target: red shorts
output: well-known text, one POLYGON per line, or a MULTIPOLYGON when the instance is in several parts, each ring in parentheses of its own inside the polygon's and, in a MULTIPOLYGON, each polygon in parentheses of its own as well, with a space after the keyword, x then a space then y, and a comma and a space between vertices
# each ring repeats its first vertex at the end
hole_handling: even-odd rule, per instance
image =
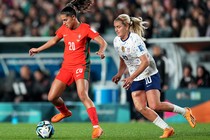
POLYGON ((90 72, 90 68, 85 66, 74 66, 76 67, 68 68, 68 69, 61 67, 61 68, 58 73, 56 77, 56 79, 60 80, 61 81, 69 86, 71 84, 75 81, 79 79, 87 79, 89 82, 90 72))

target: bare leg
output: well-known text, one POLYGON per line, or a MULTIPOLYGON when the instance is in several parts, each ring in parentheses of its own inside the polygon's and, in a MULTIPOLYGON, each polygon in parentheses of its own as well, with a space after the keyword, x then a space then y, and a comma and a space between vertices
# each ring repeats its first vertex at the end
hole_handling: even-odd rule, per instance
POLYGON ((76 81, 78 95, 80 99, 84 105, 87 109, 91 107, 94 107, 94 103, 92 101, 89 97, 88 93, 89 87, 89 82, 85 79, 80 79, 76 81))
POLYGON ((71 111, 69 111, 61 97, 60 97, 64 90, 65 90, 66 86, 66 84, 65 84, 59 80, 57 79, 55 79, 52 84, 48 97, 48 100, 54 104, 55 106, 60 112, 61 113, 57 114, 51 118, 51 122, 58 122, 62 120, 64 118, 68 117, 72 115, 71 111))
POLYGON ((65 84, 59 80, 55 79, 52 84, 48 95, 48 100, 54 104, 55 106, 59 106, 63 104, 64 104, 64 102, 60 96, 61 96, 66 87, 66 84, 65 84))
POLYGON ((179 106, 166 102, 160 102, 160 92, 157 90, 150 90, 146 92, 148 100, 149 107, 153 109, 153 110, 160 111, 165 111, 178 113, 184 116, 192 128, 194 128, 196 125, 196 120, 192 113, 191 109, 186 107, 187 108, 183 108, 179 106))
POLYGON ((157 117, 158 115, 154 111, 147 107, 147 99, 146 95, 144 91, 138 91, 136 92, 132 92, 132 97, 136 110, 139 112, 148 119, 148 120, 153 122, 157 117))
POLYGON ((175 105, 168 102, 161 102, 160 99, 160 94, 159 90, 157 90, 153 89, 155 90, 150 90, 146 92, 147 97, 149 106, 150 108, 156 111, 161 111, 174 112, 184 115, 185 113, 185 109, 175 105))

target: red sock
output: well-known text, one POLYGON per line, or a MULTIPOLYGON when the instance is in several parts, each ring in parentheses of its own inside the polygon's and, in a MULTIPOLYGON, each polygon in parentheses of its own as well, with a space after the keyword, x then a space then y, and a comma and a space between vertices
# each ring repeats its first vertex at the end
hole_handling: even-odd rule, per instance
POLYGON ((95 107, 91 107, 87 109, 87 113, 88 113, 90 119, 93 126, 98 125, 99 125, 98 118, 97 114, 96 109, 95 107))
POLYGON ((63 114, 64 114, 69 111, 65 104, 64 103, 60 106, 54 106, 63 114))

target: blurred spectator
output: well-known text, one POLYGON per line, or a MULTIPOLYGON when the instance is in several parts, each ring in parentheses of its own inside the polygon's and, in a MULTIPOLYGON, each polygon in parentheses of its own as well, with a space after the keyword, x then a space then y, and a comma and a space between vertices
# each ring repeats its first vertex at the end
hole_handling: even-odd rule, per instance
POLYGON ((172 29, 172 37, 180 37, 181 29, 181 25, 180 20, 174 19, 173 19, 171 23, 172 29))
POLYGON ((49 23, 49 19, 47 15, 46 14, 42 14, 40 17, 40 19, 39 32, 41 36, 49 36, 50 25, 47 23, 49 23))
POLYGON ((197 87, 210 87, 210 74, 209 73, 204 66, 200 65, 197 67, 197 72, 196 81, 197 87))
POLYGON ((110 8, 105 8, 104 12, 105 16, 105 18, 106 16, 108 21, 107 28, 108 28, 112 27, 113 29, 113 22, 115 17, 114 16, 113 10, 110 8))
POLYGON ((210 14, 208 17, 208 24, 206 34, 207 37, 210 37, 210 14))
POLYGON ((206 8, 205 12, 206 16, 209 16, 210 14, 210 0, 207 0, 206 3, 206 8))
POLYGON ((192 20, 190 17, 187 17, 185 20, 184 25, 181 30, 181 37, 183 38, 194 37, 198 37, 198 33, 199 35, 197 27, 193 25, 192 20))
POLYGON ((207 25, 208 27, 207 22, 203 14, 200 14, 198 17, 198 27, 199 35, 200 37, 204 37, 206 35, 207 27, 207 25))
POLYGON ((156 38, 167 38, 172 36, 172 31, 171 27, 170 27, 165 19, 166 18, 160 18, 158 21, 158 25, 153 31, 153 37, 156 38))
POLYGON ((181 19, 180 18, 180 13, 178 9, 177 8, 173 8, 170 15, 170 21, 175 20, 181 19))
MULTIPOLYGON (((152 49, 153 53, 153 57, 155 61, 158 71, 160 75, 161 83, 161 95, 160 99, 161 101, 165 101, 165 92, 168 88, 168 73, 166 71, 166 67, 167 63, 166 60, 167 58, 163 55, 163 51, 160 47, 160 46, 155 45, 155 47, 154 45, 152 49)), ((161 118, 163 118, 164 117, 162 112, 158 113, 161 118)))
POLYGON ((9 73, 6 77, 1 79, 2 80, 1 85, 1 92, 0 90, 1 94, 1 101, 4 102, 10 102, 14 101, 14 99, 15 95, 13 90, 13 86, 12 86, 14 82, 16 77, 16 73, 13 71, 9 71, 9 73))
MULTIPOLYGON (((174 28, 176 25, 175 21, 181 18, 181 22, 183 17, 192 16, 192 21, 198 29, 199 15, 201 14, 207 17, 210 12, 210 0, 186 0, 188 1, 178 0, 174 1, 170 0, 129 0, 131 1, 123 0, 94 0, 95 4, 92 8, 90 12, 86 14, 80 14, 82 15, 80 19, 81 22, 88 22, 88 24, 93 25, 98 32, 103 33, 110 33, 110 28, 113 28, 113 19, 118 15, 123 13, 128 14, 136 17, 140 16, 144 18, 148 17, 152 19, 151 27, 153 26, 158 29, 158 22, 160 18, 164 18, 166 23, 169 23, 169 27, 171 28, 177 33, 172 33, 172 37, 179 37, 177 31, 179 30, 174 30, 174 28)), ((51 21, 61 20, 57 18, 60 9, 64 7, 69 0, 29 0, 31 1, 23 0, 1 0, 0 5, 0 36, 50 36, 54 35, 55 27, 58 26, 54 23, 60 23, 51 21)), ((184 27, 181 23, 179 28, 184 27)), ((148 37, 149 38, 151 37, 149 32, 148 37)))
POLYGON ((171 0, 163 0, 163 4, 165 16, 164 16, 166 20, 169 20, 170 18, 170 16, 172 12, 174 9, 174 4, 175 2, 171 0))
POLYGON ((37 70, 33 73, 35 81, 34 84, 33 88, 33 92, 35 96, 34 95, 33 101, 48 101, 47 97, 48 95, 48 93, 50 89, 50 80, 49 76, 42 71, 41 70, 37 70))
MULTIPOLYGON (((153 0, 152 2, 152 6, 154 10, 154 13, 163 13, 164 10, 163 5, 164 4, 161 4, 160 0, 153 0)), ((147 4, 148 6, 148 3, 147 4)))
POLYGON ((145 37, 146 39, 151 38, 152 38, 153 26, 153 19, 149 17, 148 17, 144 19, 146 20, 145 21, 148 23, 147 26, 148 27, 146 31, 145 29, 145 37))
POLYGON ((15 95, 14 102, 18 103, 21 102, 33 101, 33 100, 36 95, 34 95, 33 89, 34 81, 33 76, 32 76, 30 68, 27 66, 22 66, 20 69, 20 78, 17 78, 13 84, 13 88, 15 95))
POLYGON ((163 53, 163 49, 159 48, 161 47, 156 45, 155 46, 154 45, 152 49, 153 53, 153 57, 156 63, 157 68, 159 72, 161 79, 161 87, 163 91, 167 90, 168 88, 168 74, 166 70, 167 60, 165 59, 167 59, 165 55, 163 53))
POLYGON ((203 14, 203 10, 202 12, 201 8, 197 7, 193 7, 195 8, 192 8, 190 16, 191 16, 192 22, 193 22, 196 27, 198 23, 198 18, 200 14, 203 14))
POLYGON ((196 87, 196 83, 195 78, 192 74, 192 69, 191 65, 188 64, 184 66, 183 71, 183 76, 180 82, 180 88, 190 88, 188 89, 195 88, 196 87))
POLYGON ((102 34, 104 34, 106 29, 107 24, 108 26, 108 21, 106 17, 106 16, 99 12, 96 12, 96 13, 93 20, 91 24, 91 27, 102 34))

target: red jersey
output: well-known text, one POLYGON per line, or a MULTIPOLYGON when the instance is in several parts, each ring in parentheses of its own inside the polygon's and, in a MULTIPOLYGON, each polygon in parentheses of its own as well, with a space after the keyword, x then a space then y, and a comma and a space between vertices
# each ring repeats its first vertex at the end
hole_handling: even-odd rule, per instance
POLYGON ((95 38, 95 37, 99 35, 99 33, 95 31, 91 30, 90 26, 88 24, 82 23, 81 23, 78 28, 77 28, 74 30, 72 30, 63 25, 56 31, 56 36, 59 38, 64 38, 65 47, 64 52, 64 60, 62 66, 63 67, 67 68, 71 68, 72 66, 81 65, 85 66, 90 64, 90 48, 89 44, 90 40, 95 38))

